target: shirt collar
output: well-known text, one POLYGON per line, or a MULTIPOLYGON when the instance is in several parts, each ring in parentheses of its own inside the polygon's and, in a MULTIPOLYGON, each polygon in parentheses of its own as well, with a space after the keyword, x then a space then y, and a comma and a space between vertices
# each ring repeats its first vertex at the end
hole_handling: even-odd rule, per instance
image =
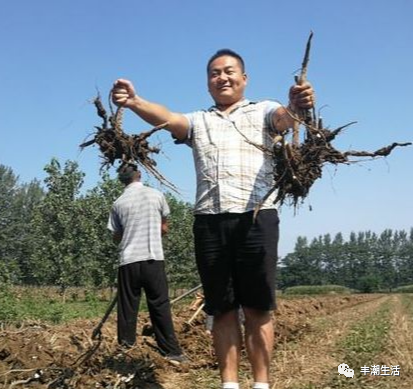
MULTIPOLYGON (((240 101, 235 105, 230 113, 232 113, 236 110, 240 108, 244 107, 250 104, 254 104, 251 101, 245 98, 244 99, 240 101)), ((221 111, 216 107, 218 106, 214 105, 207 110, 211 112, 216 112, 220 113, 221 111)))
POLYGON ((140 187, 144 185, 142 184, 144 183, 135 181, 129 184, 125 187, 125 190, 131 188, 136 187, 140 187))

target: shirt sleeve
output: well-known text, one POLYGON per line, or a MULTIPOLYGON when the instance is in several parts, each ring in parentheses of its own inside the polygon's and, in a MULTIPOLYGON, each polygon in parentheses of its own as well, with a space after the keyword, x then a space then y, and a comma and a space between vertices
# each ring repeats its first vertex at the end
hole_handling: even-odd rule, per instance
POLYGON ((161 198, 161 214, 162 218, 165 218, 169 216, 170 214, 170 209, 168 204, 164 195, 162 193, 161 198))
POLYGON ((276 128, 274 127, 272 118, 276 110, 282 106, 281 104, 275 101, 268 100, 267 102, 266 100, 266 106, 264 110, 264 119, 267 126, 270 130, 271 132, 275 132, 276 128))
POLYGON ((113 207, 110 213, 108 222, 107 227, 109 230, 115 233, 116 232, 121 232, 124 230, 123 229, 118 216, 114 208, 113 207))
POLYGON ((191 147, 192 147, 193 131, 194 133, 195 124, 197 119, 199 120, 200 116, 198 115, 204 115, 202 114, 206 111, 194 111, 196 112, 188 113, 184 114, 183 116, 187 118, 189 124, 187 137, 184 141, 184 143, 191 147))
POLYGON ((182 140, 178 140, 174 135, 171 135, 174 140, 174 143, 177 144, 186 144, 189 146, 191 146, 191 142, 190 141, 193 124, 192 114, 181 114, 187 119, 188 123, 188 133, 186 138, 182 140))

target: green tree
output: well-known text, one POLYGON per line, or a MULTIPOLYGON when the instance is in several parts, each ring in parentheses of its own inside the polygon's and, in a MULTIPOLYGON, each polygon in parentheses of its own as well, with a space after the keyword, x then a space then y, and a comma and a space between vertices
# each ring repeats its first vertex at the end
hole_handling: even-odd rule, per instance
POLYGON ((364 236, 351 231, 349 240, 343 247, 344 252, 343 255, 343 274, 346 278, 343 278, 343 285, 347 286, 353 289, 360 289, 361 287, 358 281, 360 278, 370 273, 372 268, 369 260, 368 259, 368 250, 363 243, 364 236))
POLYGON ((301 285, 311 285, 311 281, 309 275, 311 264, 311 260, 309 254, 309 245, 306 237, 298 236, 295 246, 294 252, 289 254, 284 258, 282 260, 279 268, 278 287, 282 289, 289 287, 301 285))
POLYGON ((115 284, 118 259, 118 253, 117 244, 114 243, 111 235, 107 228, 107 224, 110 210, 115 199, 121 194, 123 187, 117 179, 111 179, 107 173, 103 173, 102 180, 95 188, 87 192, 85 196, 78 200, 81 204, 83 211, 80 217, 80 224, 79 228, 81 232, 78 238, 79 251, 90 277, 86 283, 96 286, 111 286, 115 284))
POLYGON ((83 182, 84 173, 79 171, 77 163, 69 160, 62 169, 57 159, 53 159, 44 169, 48 174, 45 180, 47 191, 44 199, 34 214, 32 226, 33 233, 32 237, 33 249, 31 258, 34 278, 40 283, 60 285, 64 290, 68 285, 80 285, 84 282, 82 269, 85 265, 81 258, 78 241, 81 231, 80 215, 82 214, 81 203, 76 200, 83 182))
POLYGON ((27 282, 26 276, 29 270, 27 265, 30 251, 30 233, 31 235, 30 223, 34 210, 41 201, 44 195, 44 193, 39 181, 34 180, 28 184, 20 185, 17 177, 10 168, 0 165, 0 274, 0 279, 4 282, 6 281, 16 283, 23 282, 27 282))
POLYGON ((26 284, 31 284, 35 281, 33 279, 32 268, 30 262, 30 258, 32 250, 32 235, 31 224, 35 210, 42 202, 45 195, 44 191, 39 181, 36 179, 27 184, 23 184, 18 190, 15 195, 14 203, 15 205, 15 212, 18 223, 17 222, 18 233, 15 238, 16 252, 16 258, 19 269, 19 282, 26 284))
POLYGON ((408 285, 413 284, 413 228, 411 228, 409 234, 405 231, 396 231, 394 238, 394 250, 393 254, 394 264, 394 268, 395 274, 393 287, 408 285))
POLYGON ((344 275, 343 256, 343 251, 344 239, 342 233, 337 233, 332 241, 328 245, 328 260, 326 266, 326 271, 328 275, 328 284, 339 285, 344 285, 343 280, 344 275))
POLYGON ((194 286, 200 283, 195 261, 194 246, 192 229, 193 221, 193 208, 191 204, 179 200, 169 192, 166 196, 171 212, 169 219, 169 230, 163 241, 168 277, 172 288, 181 287, 189 287, 194 286))
POLYGON ((18 278, 18 265, 16 255, 16 245, 15 240, 18 235, 18 221, 15 211, 16 209, 14 200, 18 189, 18 178, 14 173, 12 169, 3 165, 0 165, 0 282, 16 282, 16 278, 18 278))

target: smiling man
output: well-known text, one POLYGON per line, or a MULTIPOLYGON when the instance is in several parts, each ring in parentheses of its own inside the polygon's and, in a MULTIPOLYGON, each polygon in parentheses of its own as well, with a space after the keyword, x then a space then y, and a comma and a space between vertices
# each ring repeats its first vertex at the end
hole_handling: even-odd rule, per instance
MULTIPOLYGON (((273 186, 273 158, 252 144, 259 144, 271 149, 273 145, 273 135, 293 127, 293 120, 284 107, 273 101, 252 102, 246 99, 244 94, 248 79, 242 57, 230 49, 223 49, 214 54, 209 60, 207 66, 208 89, 215 103, 210 109, 186 114, 175 113, 163 106, 146 100, 136 94, 133 84, 127 80, 120 79, 115 82, 112 93, 114 104, 129 108, 153 126, 168 122, 168 129, 174 137, 192 147, 197 179, 194 232, 196 260, 205 295, 205 311, 214 317, 213 340, 221 376, 223 389, 239 389, 238 374, 241 350, 244 340, 252 369, 254 380, 254 389, 269 389, 270 365, 274 339, 274 332, 271 312, 275 306, 275 278, 279 229, 279 223, 275 193, 264 202, 254 222, 253 210, 273 186), (242 339, 238 311, 241 307, 244 313, 245 339, 242 339)), ((291 87, 289 93, 289 104, 292 109, 307 109, 313 107, 314 93, 310 83, 291 87)))
POLYGON ((234 104, 240 101, 244 98, 244 91, 247 84, 247 76, 245 72, 244 63, 241 57, 236 57, 227 55, 223 56, 220 56, 223 51, 217 53, 218 57, 213 56, 210 60, 207 66, 208 80, 208 88, 211 95, 215 102, 217 108, 222 112, 226 112, 230 111, 234 104))

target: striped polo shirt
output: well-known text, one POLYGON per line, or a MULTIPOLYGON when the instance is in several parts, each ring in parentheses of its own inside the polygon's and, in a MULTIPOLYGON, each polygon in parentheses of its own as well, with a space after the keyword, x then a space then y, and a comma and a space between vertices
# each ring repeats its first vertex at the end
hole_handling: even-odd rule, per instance
POLYGON ((107 228, 113 232, 122 233, 122 239, 119 246, 120 250, 120 255, 119 266, 125 265, 133 262, 149 260, 164 260, 161 231, 161 226, 162 218, 168 216, 170 211, 165 198, 162 193, 155 189, 145 186, 140 182, 133 182, 127 186, 122 194, 114 203, 109 218, 107 228))
MULTIPOLYGON (((272 136, 273 130, 271 116, 280 107, 279 103, 272 101, 252 102, 244 99, 229 114, 225 114, 213 107, 206 111, 199 111, 185 115, 189 121, 190 126, 187 143, 192 148, 196 171, 197 184, 196 201, 194 214, 203 214, 241 213, 253 210, 261 201, 274 184, 274 164, 271 156, 265 153, 254 145, 262 146, 272 151, 273 143, 272 136)), ((275 191, 263 205, 261 209, 276 208, 273 203, 276 196, 275 191)))

